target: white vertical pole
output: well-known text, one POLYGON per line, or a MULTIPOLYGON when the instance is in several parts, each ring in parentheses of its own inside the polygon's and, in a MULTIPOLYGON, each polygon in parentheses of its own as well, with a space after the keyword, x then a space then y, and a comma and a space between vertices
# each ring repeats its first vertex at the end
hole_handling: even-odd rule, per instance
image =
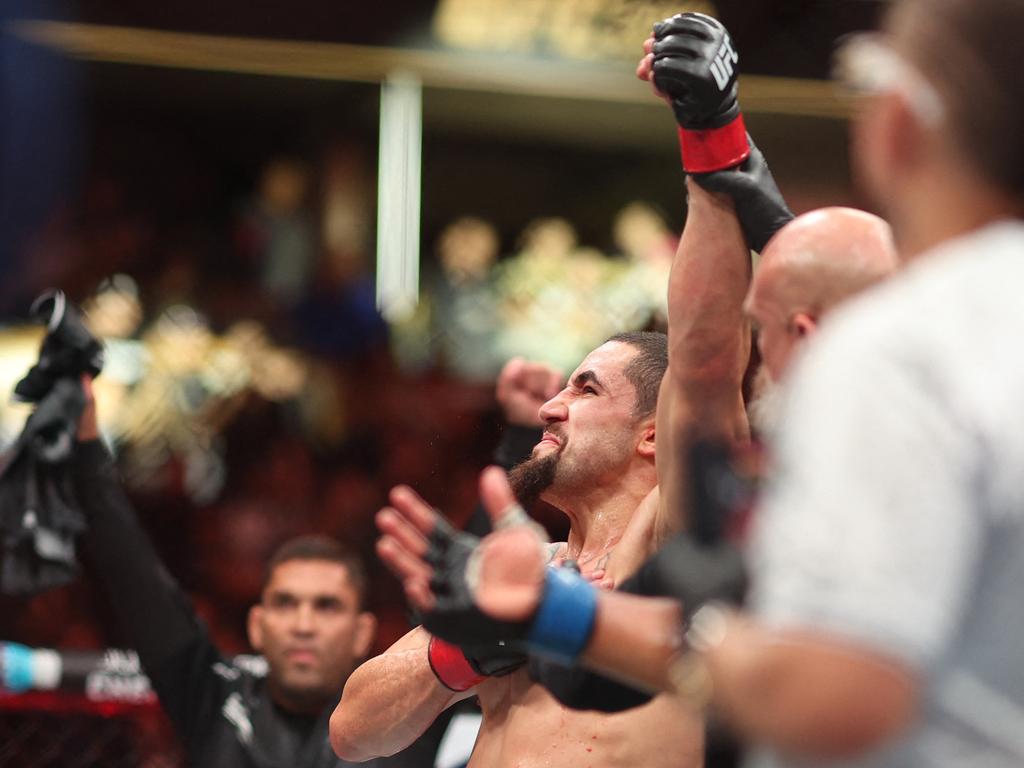
POLYGON ((418 301, 421 192, 422 88, 420 80, 413 75, 398 72, 388 76, 381 88, 378 187, 377 253, 377 306, 387 320, 399 320, 414 310, 418 301))

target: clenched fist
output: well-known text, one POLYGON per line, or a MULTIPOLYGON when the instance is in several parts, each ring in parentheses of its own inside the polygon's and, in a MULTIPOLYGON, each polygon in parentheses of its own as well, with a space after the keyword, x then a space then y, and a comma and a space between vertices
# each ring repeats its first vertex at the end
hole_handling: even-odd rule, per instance
POLYGON ((563 377, 560 371, 545 363, 528 361, 517 356, 508 361, 499 375, 497 382, 496 397, 508 424, 527 427, 541 427, 544 423, 539 414, 540 407, 559 392, 563 385, 563 377))

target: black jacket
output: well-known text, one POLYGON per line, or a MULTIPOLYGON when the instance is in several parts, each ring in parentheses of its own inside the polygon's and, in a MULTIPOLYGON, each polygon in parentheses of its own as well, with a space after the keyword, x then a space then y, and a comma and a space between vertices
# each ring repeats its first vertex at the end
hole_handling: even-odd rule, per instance
MULTIPOLYGON (((80 443, 71 462, 76 495, 89 522, 85 543, 112 607, 140 657, 142 665, 184 745, 191 765, 204 768, 336 768, 352 765, 336 758, 328 741, 328 723, 333 704, 316 717, 297 716, 281 709, 271 700, 263 676, 222 656, 193 612, 190 603, 159 560, 120 485, 114 462, 101 442, 80 443)), ((422 745, 426 755, 416 753, 416 745, 400 756, 360 764, 374 768, 422 768, 433 765, 433 745, 422 745)))

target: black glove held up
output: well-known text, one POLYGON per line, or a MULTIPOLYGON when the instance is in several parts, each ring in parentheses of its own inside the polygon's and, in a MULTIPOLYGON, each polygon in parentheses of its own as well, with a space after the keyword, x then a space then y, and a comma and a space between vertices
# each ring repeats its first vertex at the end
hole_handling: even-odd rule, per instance
POLYGON ((710 192, 726 194, 733 199, 740 225, 748 245, 752 250, 760 252, 775 233, 794 218, 777 186, 763 155, 748 134, 747 139, 750 146, 750 153, 746 160, 738 166, 706 174, 692 174, 692 178, 703 188, 710 192))
POLYGON ((700 13, 686 13, 673 16, 654 25, 653 78, 656 88, 670 97, 678 125, 688 130, 705 130, 718 128, 733 121, 740 113, 737 97, 737 56, 728 32, 718 20, 700 13))

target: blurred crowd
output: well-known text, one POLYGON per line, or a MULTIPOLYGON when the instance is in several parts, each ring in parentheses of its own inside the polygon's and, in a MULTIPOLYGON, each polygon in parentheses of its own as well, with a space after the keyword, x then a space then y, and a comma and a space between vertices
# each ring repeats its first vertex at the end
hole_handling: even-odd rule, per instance
POLYGON ((492 381, 505 361, 518 355, 547 363, 569 371, 595 346, 617 332, 664 326, 666 280, 677 241, 655 209, 637 201, 622 209, 613 223, 613 237, 618 253, 611 255, 580 244, 572 223, 556 217, 530 221, 519 236, 519 251, 499 261, 499 238, 493 226, 480 219, 467 217, 450 224, 439 237, 436 268, 427 280, 427 286, 417 311, 394 330, 395 357, 409 371, 438 365, 460 379, 492 381))
MULTIPOLYGON (((463 524, 476 504, 476 474, 490 459, 502 426, 493 391, 495 377, 508 358, 522 355, 570 371, 589 350, 617 331, 664 327, 664 285, 677 241, 656 209, 632 202, 609 225, 612 254, 581 244, 571 222, 557 217, 532 220, 505 254, 498 229, 478 217, 460 217, 442 230, 425 259, 419 307, 389 328, 374 306, 363 157, 350 146, 326 152, 319 166, 289 157, 272 158, 231 209, 220 234, 214 224, 171 229, 111 174, 87 182, 79 207, 64 209, 30 245, 25 286, 6 300, 27 307, 31 291, 58 284, 80 303, 107 350, 106 368, 96 384, 102 433, 117 452, 119 467, 160 553, 190 594, 224 652, 246 652, 244 612, 257 599, 268 554, 284 539, 306 532, 325 532, 353 545, 372 565, 373 515, 399 481, 413 485, 463 524)), ((5 639, 43 647, 98 648, 123 644, 88 578, 23 602, 4 598, 5 639)), ((42 330, 12 320, 0 332, 0 385, 10 389, 34 360, 42 330)), ((375 648, 385 648, 408 627, 404 600, 390 576, 373 564, 373 607, 382 621, 375 648)), ((6 402, 0 409, 0 435, 6 445, 16 437, 29 408, 6 402)))

